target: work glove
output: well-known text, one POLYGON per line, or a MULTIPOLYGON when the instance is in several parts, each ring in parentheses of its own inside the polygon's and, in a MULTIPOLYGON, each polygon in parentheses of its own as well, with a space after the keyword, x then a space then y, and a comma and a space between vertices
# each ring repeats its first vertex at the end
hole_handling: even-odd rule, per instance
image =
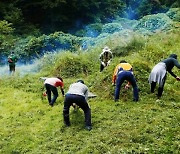
POLYGON ((179 81, 180 81, 180 77, 176 77, 176 80, 179 81))

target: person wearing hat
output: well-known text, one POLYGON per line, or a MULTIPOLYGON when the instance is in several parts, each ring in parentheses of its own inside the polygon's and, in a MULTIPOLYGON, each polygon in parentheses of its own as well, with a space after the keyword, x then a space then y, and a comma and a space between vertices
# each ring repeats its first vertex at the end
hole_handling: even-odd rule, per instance
POLYGON ((69 89, 66 94, 65 96, 64 105, 63 111, 64 123, 66 126, 70 126, 70 122, 69 113, 70 106, 72 106, 74 102, 75 103, 83 110, 85 117, 85 129, 89 130, 89 132, 92 128, 91 119, 91 110, 87 102, 88 96, 88 87, 85 85, 83 80, 78 80, 78 81, 70 85, 69 89))
POLYGON ((168 72, 178 81, 180 81, 180 77, 179 77, 172 72, 173 67, 175 66, 180 69, 180 65, 177 60, 177 56, 176 54, 172 54, 166 59, 162 60, 162 61, 155 65, 150 74, 149 79, 151 93, 155 93, 154 92, 156 85, 157 82, 159 85, 158 90, 158 94, 157 95, 159 99, 162 95, 166 79, 167 73, 168 72))
POLYGON ((109 65, 111 60, 113 57, 113 55, 110 48, 106 46, 103 48, 103 50, 99 57, 100 61, 100 72, 102 72, 105 67, 109 65))
POLYGON ((114 71, 113 77, 112 80, 112 84, 115 85, 116 85, 115 92, 115 102, 119 100, 120 90, 122 85, 125 80, 129 81, 128 82, 125 87, 125 89, 129 89, 131 84, 133 88, 133 101, 137 102, 139 100, 138 87, 136 83, 135 77, 134 77, 133 73, 132 66, 124 60, 122 60, 121 59, 120 64, 117 65, 114 71))
POLYGON ((44 95, 44 96, 47 95, 49 104, 51 106, 53 106, 58 96, 58 92, 57 87, 60 87, 61 92, 64 97, 64 91, 63 87, 64 87, 63 79, 60 77, 52 77, 50 78, 45 79, 44 83, 45 89, 46 87, 46 91, 44 95), (53 93, 53 97, 51 100, 51 91, 53 93))
POLYGON ((15 64, 17 61, 17 57, 14 52, 13 50, 9 56, 8 56, 9 70, 10 74, 15 72, 15 64))

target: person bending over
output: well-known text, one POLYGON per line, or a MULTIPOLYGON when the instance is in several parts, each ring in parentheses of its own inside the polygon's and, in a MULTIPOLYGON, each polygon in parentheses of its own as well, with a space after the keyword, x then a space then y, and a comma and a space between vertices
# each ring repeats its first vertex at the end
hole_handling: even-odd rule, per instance
POLYGON ((168 72, 178 81, 180 81, 180 77, 179 77, 172 72, 173 67, 175 66, 180 69, 180 65, 177 60, 177 55, 175 54, 171 54, 168 58, 163 60, 157 64, 155 65, 150 74, 149 79, 151 93, 154 93, 155 88, 157 83, 159 84, 158 91, 158 95, 157 93, 158 98, 161 98, 163 91, 166 79, 167 73, 168 72))
POLYGON ((70 126, 69 112, 70 106, 74 103, 80 107, 84 112, 85 118, 85 129, 90 130, 92 129, 91 118, 91 111, 89 106, 87 102, 88 96, 88 87, 85 85, 83 80, 78 80, 78 81, 70 85, 69 89, 65 96, 64 105, 63 111, 64 123, 66 126, 70 126))
POLYGON ((133 90, 133 101, 138 101, 139 99, 138 89, 134 75, 133 76, 132 66, 124 60, 120 61, 120 64, 117 65, 114 71, 113 77, 112 81, 113 85, 116 85, 115 92, 115 97, 114 95, 115 102, 119 100, 120 90, 122 85, 125 80, 129 81, 128 82, 128 84, 126 84, 125 88, 128 89, 132 84, 133 90))
POLYGON ((63 79, 60 77, 53 77, 45 79, 44 84, 46 89, 46 93, 48 98, 49 105, 52 106, 53 106, 58 96, 58 92, 57 87, 60 87, 61 92, 64 97, 64 89, 63 91, 64 86, 63 79), (51 100, 51 91, 53 93, 53 97, 51 100))

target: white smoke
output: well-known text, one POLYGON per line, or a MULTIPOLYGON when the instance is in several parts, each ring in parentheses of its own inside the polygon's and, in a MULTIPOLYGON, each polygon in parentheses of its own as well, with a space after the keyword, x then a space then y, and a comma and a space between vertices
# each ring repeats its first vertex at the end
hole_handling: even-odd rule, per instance
MULTIPOLYGON (((15 68, 15 72, 14 75, 16 75, 23 76, 29 74, 37 73, 39 69, 39 61, 37 60, 35 61, 31 64, 25 64, 17 63, 15 68)), ((9 65, 7 64, 5 65, 0 67, 0 77, 10 76, 13 74, 10 74, 9 67, 9 65)))

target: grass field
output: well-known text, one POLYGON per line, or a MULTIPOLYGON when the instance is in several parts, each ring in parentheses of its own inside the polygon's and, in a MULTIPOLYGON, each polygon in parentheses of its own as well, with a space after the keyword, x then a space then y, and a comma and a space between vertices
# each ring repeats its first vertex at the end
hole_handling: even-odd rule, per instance
MULTIPOLYGON (((160 60, 166 57, 174 51, 180 58, 180 52, 179 29, 172 32, 151 37, 147 39, 143 48, 139 49, 135 49, 130 53, 122 57, 115 57, 111 65, 103 72, 99 74, 99 64, 91 59, 93 55, 98 54, 98 49, 96 53, 91 53, 79 54, 80 58, 70 54, 64 56, 60 55, 60 60, 56 61, 52 68, 45 66, 39 73, 26 75, 22 77, 18 75, 7 77, 1 77, 0 82, 0 153, 4 154, 33 153, 81 153, 149 153, 170 154, 168 153, 178 154, 180 150, 180 135, 179 131, 180 111, 180 83, 168 74, 168 76, 163 96, 160 100, 156 98, 156 94, 149 94, 149 85, 147 81, 151 68, 160 60), (91 107, 92 115, 92 122, 93 128, 90 132, 84 129, 84 116, 81 109, 74 111, 72 107, 70 113, 71 123, 71 127, 65 127, 63 123, 62 111, 64 98, 60 94, 54 107, 49 106, 46 98, 42 96, 42 91, 43 83, 39 79, 40 76, 51 76, 57 74, 58 71, 63 75, 65 84, 65 91, 67 91, 69 84, 75 81, 80 77, 84 79, 88 86, 91 92, 96 93, 98 97, 89 99, 89 103, 91 107), (136 103, 132 101, 132 93, 131 88, 127 91, 123 89, 121 93, 121 98, 119 102, 114 103, 113 98, 114 87, 111 84, 111 78, 114 67, 118 63, 119 59, 126 59, 133 64, 135 74, 138 80, 138 85, 140 89, 140 101, 136 103), (77 67, 84 67, 88 64, 84 73, 80 72, 72 63, 73 70, 70 69, 69 72, 63 72, 60 67, 68 70, 63 63, 68 61, 71 65, 71 56, 77 67), (76 69, 75 76, 68 77, 69 73, 76 69)), ((179 75, 179 70, 174 67, 174 72, 179 75)))

